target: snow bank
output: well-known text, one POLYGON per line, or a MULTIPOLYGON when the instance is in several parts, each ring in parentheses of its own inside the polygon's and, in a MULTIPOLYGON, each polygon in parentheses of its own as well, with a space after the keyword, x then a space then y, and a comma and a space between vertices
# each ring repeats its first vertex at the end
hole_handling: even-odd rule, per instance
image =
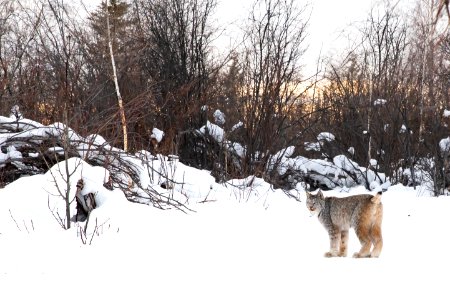
MULTIPOLYGON (((153 189, 185 202, 192 210, 185 212, 177 210, 163 211, 153 207, 129 202, 120 189, 108 190, 103 184, 112 174, 102 167, 94 167, 77 157, 58 163, 45 174, 22 177, 0 190, 0 281, 2 285, 1 296, 6 299, 41 299, 80 298, 80 285, 83 293, 93 299, 123 298, 139 299, 301 299, 334 298, 344 287, 346 300, 360 299, 369 292, 368 299, 444 299, 448 294, 447 273, 450 266, 449 250, 450 240, 446 237, 449 226, 450 196, 432 197, 418 194, 418 190, 396 185, 383 194, 384 213, 383 228, 384 248, 379 259, 323 258, 329 246, 328 236, 317 218, 311 217, 304 203, 306 196, 301 184, 289 191, 275 190, 263 179, 252 176, 217 184, 209 172, 190 168, 179 162, 176 157, 155 157, 144 150, 132 155, 111 147, 115 159, 135 172, 139 186, 131 186, 125 192, 144 193, 144 189, 153 189), (57 218, 65 214, 65 194, 71 200, 70 213, 74 214, 76 183, 81 178, 85 182, 81 195, 94 194, 97 207, 91 214, 87 235, 94 242, 88 247, 81 244, 80 231, 84 224, 76 224, 69 230, 62 230, 57 218)), ((289 147, 272 156, 270 167, 282 173, 293 169, 327 179, 331 185, 341 182, 344 186, 366 175, 374 185, 378 184, 375 174, 343 155, 335 156, 332 161, 314 160, 293 156, 295 148, 289 147)), ((345 196, 369 192, 360 186, 354 188, 334 189, 324 195, 345 196)), ((98 135, 89 138, 90 151, 99 157, 103 155, 99 146, 110 146, 98 135)), ((349 239, 349 253, 357 251, 360 246, 352 230, 349 239)), ((17 148, 10 147, 5 155, 18 158, 17 148)))
MULTIPOLYGON (((1 219, 0 234, 2 295, 9 299, 43 298, 53 300, 65 295, 69 299, 79 298, 73 287, 80 280, 96 283, 84 285, 83 292, 91 298, 176 299, 316 299, 320 290, 320 299, 336 297, 336 292, 346 286, 345 299, 360 299, 361 295, 370 291, 369 299, 402 298, 422 298, 441 299, 447 295, 446 276, 430 276, 430 274, 444 274, 450 266, 450 260, 446 252, 450 245, 450 241, 444 237, 450 222, 446 215, 450 207, 449 197, 430 198, 417 196, 415 190, 401 186, 394 186, 382 196, 385 210, 383 225, 384 248, 379 259, 324 258, 323 254, 329 247, 327 234, 317 219, 311 216, 305 207, 305 195, 303 190, 296 190, 299 202, 259 179, 252 177, 228 182, 216 196, 202 204, 194 205, 197 212, 186 215, 175 211, 161 211, 151 207, 130 203, 114 206, 110 200, 94 211, 97 215, 108 214, 110 219, 88 247, 81 246, 75 231, 45 231, 35 224, 36 231, 30 233, 14 231, 7 234, 2 231, 7 221, 11 221, 13 230, 15 225, 11 218, 1 219), (421 236, 421 242, 417 244, 417 236, 421 236)), ((21 184, 13 188, 0 190, 0 206, 8 196, 16 195, 16 199, 0 210, 11 208, 20 226, 24 228, 19 212, 29 205, 41 203, 37 194, 20 209, 19 203, 27 201, 27 196, 36 191, 43 179, 41 174, 22 180, 31 188, 18 195, 21 184)), ((349 254, 359 250, 357 238, 352 229, 349 239, 349 254)), ((334 190, 325 195, 343 196, 368 192, 359 187, 344 194, 334 190)), ((37 205, 32 211, 34 221, 36 216, 37 205)), ((48 215, 48 224, 55 222, 48 215)), ((23 219, 28 226, 30 219, 23 219)))

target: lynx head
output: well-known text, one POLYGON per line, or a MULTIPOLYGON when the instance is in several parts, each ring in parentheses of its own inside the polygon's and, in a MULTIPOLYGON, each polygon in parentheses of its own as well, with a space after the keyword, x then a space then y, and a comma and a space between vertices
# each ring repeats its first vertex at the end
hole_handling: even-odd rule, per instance
POLYGON ((318 214, 323 209, 324 201, 324 196, 320 189, 318 192, 314 194, 307 192, 306 193, 307 196, 306 205, 309 211, 312 213, 318 214))

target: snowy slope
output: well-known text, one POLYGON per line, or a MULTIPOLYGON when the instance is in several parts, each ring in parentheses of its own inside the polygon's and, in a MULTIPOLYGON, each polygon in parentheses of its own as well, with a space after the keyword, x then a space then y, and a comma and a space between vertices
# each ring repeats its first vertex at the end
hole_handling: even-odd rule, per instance
MULTIPOLYGON (((223 185, 217 185, 207 172, 191 169, 179 163, 177 171, 187 183, 182 189, 193 212, 186 213, 176 210, 163 211, 152 207, 128 202, 120 191, 104 191, 101 184, 103 177, 101 168, 84 165, 82 177, 92 179, 91 190, 97 192, 103 203, 93 211, 91 219, 101 225, 90 246, 82 244, 76 225, 71 230, 63 231, 52 215, 49 208, 63 207, 63 201, 55 195, 53 177, 48 174, 22 178, 0 190, 0 299, 153 299, 323 299, 329 297, 343 299, 449 299, 450 291, 447 282, 450 268, 448 227, 450 229, 450 197, 430 198, 421 192, 400 186, 393 186, 383 194, 384 212, 384 247, 380 259, 324 258, 323 253, 328 250, 328 236, 316 218, 311 217, 304 204, 305 195, 301 188, 290 192, 298 196, 300 203, 259 179, 236 180, 223 185)), ((359 250, 359 245, 352 231, 349 246, 349 254, 359 250)), ((360 187, 349 193, 364 192, 360 187)))

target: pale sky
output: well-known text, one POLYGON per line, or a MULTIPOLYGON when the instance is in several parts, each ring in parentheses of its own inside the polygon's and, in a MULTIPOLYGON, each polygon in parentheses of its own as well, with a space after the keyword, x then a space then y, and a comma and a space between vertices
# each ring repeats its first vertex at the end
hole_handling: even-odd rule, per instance
POLYGON ((304 57, 308 60, 316 60, 306 67, 310 74, 315 71, 314 67, 317 61, 320 51, 322 55, 331 56, 336 52, 342 51, 347 44, 347 39, 342 35, 342 31, 351 24, 354 24, 365 20, 372 6, 374 1, 370 0, 316 0, 312 1, 313 9, 310 20, 308 32, 309 36, 308 40, 309 48, 304 57))
MULTIPOLYGON (((311 15, 308 26, 306 43, 308 48, 304 56, 304 62, 305 66, 304 73, 305 77, 311 76, 316 70, 316 65, 319 55, 333 55, 333 52, 338 52, 347 45, 347 39, 340 34, 348 25, 360 22, 366 19, 369 12, 374 3, 374 0, 313 0, 307 1, 301 0, 297 0, 300 5, 309 3, 311 15)), ((218 0, 217 16, 219 23, 224 24, 230 24, 224 35, 234 37, 233 31, 235 30, 233 26, 233 21, 245 19, 249 13, 249 8, 254 0, 218 0)))
MULTIPOLYGON (((312 0, 308 1, 304 0, 297 0, 300 5, 309 3, 310 7, 311 15, 307 32, 308 36, 306 41, 308 49, 304 57, 305 68, 304 75, 307 76, 315 72, 316 64, 320 52, 324 55, 332 55, 334 51, 339 52, 346 44, 346 39, 342 37, 338 38, 342 30, 350 24, 362 21, 366 18, 371 7, 376 0, 312 0)), ((218 6, 214 17, 217 21, 218 26, 224 27, 224 31, 219 41, 220 45, 229 46, 231 42, 236 36, 235 32, 236 28, 249 14, 249 8, 254 0, 218 0, 218 6)), ((102 0, 80 0, 93 8, 99 4, 102 0)))

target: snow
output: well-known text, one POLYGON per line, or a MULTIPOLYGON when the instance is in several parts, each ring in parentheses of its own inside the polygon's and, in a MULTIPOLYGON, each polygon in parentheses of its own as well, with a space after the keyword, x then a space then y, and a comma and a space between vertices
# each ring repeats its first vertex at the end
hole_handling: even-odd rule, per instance
POLYGON ((48 149, 48 152, 53 153, 59 154, 60 155, 64 155, 64 148, 60 147, 52 147, 48 149))
POLYGON ((91 134, 86 137, 86 141, 88 141, 88 143, 93 145, 94 146, 100 146, 104 147, 108 145, 108 142, 101 136, 97 134, 91 134))
POLYGON ((222 143, 224 135, 224 130, 220 127, 219 126, 208 121, 207 120, 207 125, 201 127, 200 131, 202 134, 206 134, 207 131, 218 143, 222 143))
POLYGON ((155 127, 155 129, 154 127, 152 131, 151 138, 157 139, 155 140, 159 143, 160 143, 164 136, 164 132, 161 130, 155 127))
POLYGON ((30 152, 28 153, 29 157, 35 158, 39 157, 39 153, 36 153, 30 152))
POLYGON ((407 185, 412 186, 413 184, 421 186, 424 190, 433 190, 433 179, 437 175, 432 171, 435 167, 435 163, 433 159, 429 158, 422 158, 417 160, 418 161, 414 164, 413 173, 411 168, 399 169, 400 174, 407 180, 407 185))
MULTIPOLYGON (((185 214, 178 211, 162 211, 152 207, 127 202, 121 192, 102 190, 103 173, 78 160, 70 160, 71 169, 81 163, 79 172, 87 182, 94 180, 89 190, 105 193, 102 204, 92 212, 100 227, 90 246, 82 244, 76 227, 63 231, 52 217, 47 204, 48 190, 52 186, 48 174, 25 177, 0 190, 0 230, 2 298, 13 299, 39 298, 52 299, 78 299, 81 281, 83 294, 93 299, 121 298, 140 299, 316 299, 320 290, 320 299, 337 297, 336 293, 345 293, 345 299, 358 299, 369 290, 368 299, 409 298, 443 299, 448 296, 447 277, 450 261, 447 251, 450 241, 445 236, 450 223, 447 212, 450 208, 450 198, 446 196, 435 198, 424 196, 418 197, 415 190, 401 186, 394 186, 382 195, 385 213, 383 226, 384 248, 380 259, 324 258, 323 253, 328 250, 328 236, 315 217, 311 217, 304 204, 305 195, 301 187, 290 192, 299 196, 300 203, 280 190, 275 190, 261 179, 252 177, 218 185, 206 172, 183 167, 187 178, 196 176, 195 191, 185 191, 190 197, 190 205, 196 212, 185 214)), ((341 196, 366 192, 359 186, 345 194, 335 190, 324 194, 341 196)), ((357 240, 352 230, 349 242, 349 254, 359 250, 357 240)), ((51 197, 50 203, 55 205, 56 198, 51 197)))
POLYGON ((244 157, 246 152, 244 147, 241 144, 234 142, 230 145, 229 149, 233 151, 240 157, 244 157))
POLYGON ((320 141, 325 141, 330 142, 335 140, 335 136, 332 134, 328 132, 324 132, 320 133, 317 137, 317 140, 320 141))
POLYGON ((349 171, 359 168, 358 164, 350 159, 343 155, 338 155, 333 159, 333 163, 338 167, 344 170, 349 171))
MULTIPOLYGON (((225 134, 225 131, 219 126, 208 121, 207 120, 207 124, 199 129, 200 134, 205 134, 207 133, 218 143, 223 145, 227 150, 232 152, 238 156, 239 157, 244 157, 246 153, 246 149, 240 144, 236 142, 232 142, 224 138, 225 134)), ((237 123, 235 126, 238 125, 237 123)), ((235 129, 238 128, 237 126, 235 129)))
POLYGON ((268 171, 272 170, 276 165, 278 173, 278 174, 283 175, 285 174, 289 166, 289 159, 292 155, 295 149, 294 145, 289 147, 281 150, 271 157, 268 164, 268 171))
MULTIPOLYGON (((79 158, 71 158, 54 165, 47 173, 23 177, 0 189, 0 294, 2 299, 80 299, 80 295, 92 299, 323 299, 331 298, 361 299, 361 295, 368 299, 445 299, 450 296, 447 280, 450 264, 448 231, 449 225, 450 196, 431 197, 426 181, 416 189, 399 185, 391 186, 385 175, 360 166, 344 155, 337 155, 330 161, 294 156, 295 148, 291 146, 281 150, 270 157, 269 168, 275 168, 281 175, 290 168, 322 178, 327 175, 325 182, 334 190, 323 192, 327 195, 344 196, 383 190, 384 217, 383 224, 384 248, 379 259, 352 259, 351 254, 359 250, 360 245, 352 230, 349 241, 349 258, 323 258, 329 246, 327 233, 317 219, 306 210, 304 183, 300 182, 291 190, 276 189, 262 179, 252 176, 217 184, 209 171, 194 169, 183 164, 174 156, 154 156, 144 150, 132 155, 111 147, 101 136, 94 135, 83 138, 64 125, 56 123, 47 127, 26 119, 16 122, 1 116, 3 121, 22 128, 20 134, 44 136, 69 133, 71 145, 77 145, 80 153, 101 157, 99 146, 111 149, 129 169, 137 174, 139 187, 130 186, 128 191, 136 193, 136 201, 152 188, 161 197, 172 198, 187 206, 187 210, 163 210, 147 205, 129 202, 120 188, 108 189, 104 186, 110 175, 105 168, 91 165, 79 158), (83 179, 82 195, 94 194, 97 207, 91 212, 89 223, 79 222, 64 230, 60 218, 65 216, 65 194, 69 195, 71 217, 76 214, 76 186, 79 179, 83 179), (371 191, 367 191, 356 183, 362 175, 368 178, 371 191), (171 181, 170 188, 163 189, 161 183, 171 181)), ((208 133, 231 148, 234 143, 224 140, 220 126, 208 122, 199 132, 208 133)), ((14 146, 9 146, 6 153, 0 153, 0 163, 23 156, 14 146)), ((448 137, 438 144, 447 151, 450 141, 448 137)), ((7 141, 9 133, 0 133, 0 141, 7 141)), ((330 134, 324 134, 324 139, 331 139, 330 134)))
POLYGON ((400 129, 400 133, 404 133, 407 132, 407 128, 406 125, 403 124, 400 129))
POLYGON ((320 151, 321 147, 320 148, 320 143, 316 142, 304 142, 306 152, 307 151, 318 151, 316 152, 320 151))
POLYGON ((239 122, 232 126, 231 131, 232 132, 239 128, 243 127, 243 123, 244 122, 240 121, 239 122))
POLYGON ((380 106, 386 104, 387 102, 387 100, 383 99, 378 99, 374 101, 374 105, 376 106, 380 106))
POLYGON ((13 164, 20 168, 21 167, 23 166, 23 163, 19 161, 14 161, 17 160, 18 160, 22 158, 22 153, 16 150, 16 148, 12 145, 11 145, 7 147, 7 154, 0 152, 0 168, 4 167, 6 162, 8 161, 12 161, 13 164))
POLYGON ((23 119, 23 116, 21 112, 20 111, 20 107, 18 105, 14 105, 11 109, 11 111, 10 118, 16 121, 23 119))
POLYGON ((352 155, 356 154, 355 153, 355 151, 354 147, 349 147, 347 151, 352 155))
POLYGON ((214 113, 213 115, 215 120, 215 123, 219 125, 219 126, 223 126, 225 123, 225 117, 224 113, 217 109, 214 113))
POLYGON ((447 152, 447 154, 450 150, 450 137, 446 137, 448 138, 441 139, 439 143, 439 145, 441 152, 447 152))
POLYGON ((446 117, 444 118, 450 117, 450 110, 445 109, 443 113, 443 117, 446 117))
POLYGON ((16 117, 17 116, 12 116, 12 118, 4 117, 5 116, 0 116, 0 124, 1 122, 3 127, 12 129, 29 130, 35 128, 44 127, 43 125, 37 122, 22 117, 19 121, 16 117))
POLYGON ((7 155, 9 159, 18 159, 22 158, 22 156, 21 152, 17 151, 15 147, 12 145, 7 147, 7 155))
POLYGON ((324 141, 329 142, 331 142, 335 140, 335 136, 331 133, 327 132, 322 132, 317 135, 317 142, 304 142, 305 150, 308 151, 315 151, 320 152, 322 146, 324 141))

